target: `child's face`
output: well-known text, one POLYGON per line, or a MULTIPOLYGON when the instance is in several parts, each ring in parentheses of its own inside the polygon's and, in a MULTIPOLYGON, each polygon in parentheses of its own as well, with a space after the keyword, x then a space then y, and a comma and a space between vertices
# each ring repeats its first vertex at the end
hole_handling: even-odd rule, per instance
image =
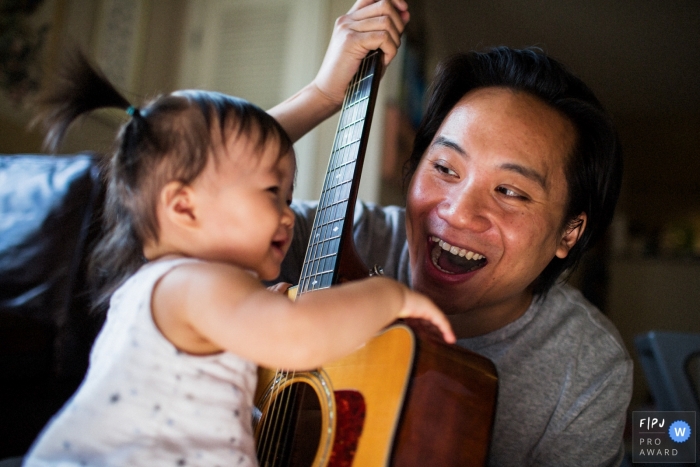
POLYGON ((227 262, 256 272, 262 280, 271 280, 279 275, 280 265, 291 243, 295 216, 289 206, 292 198, 294 176, 296 167, 293 150, 279 158, 279 146, 273 138, 262 149, 257 147, 254 140, 244 135, 228 137, 216 163, 211 157, 204 171, 192 185, 200 199, 199 217, 202 222, 202 247, 198 256, 209 260, 227 262))

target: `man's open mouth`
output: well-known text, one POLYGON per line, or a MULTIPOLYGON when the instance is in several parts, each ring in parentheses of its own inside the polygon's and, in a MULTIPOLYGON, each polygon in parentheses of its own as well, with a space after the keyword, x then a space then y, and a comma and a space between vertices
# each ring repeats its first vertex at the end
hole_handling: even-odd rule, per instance
POLYGON ((434 266, 443 272, 450 274, 464 274, 480 268, 486 265, 487 261, 486 257, 480 254, 451 245, 437 237, 431 235, 430 240, 433 245, 431 252, 431 259, 434 266))

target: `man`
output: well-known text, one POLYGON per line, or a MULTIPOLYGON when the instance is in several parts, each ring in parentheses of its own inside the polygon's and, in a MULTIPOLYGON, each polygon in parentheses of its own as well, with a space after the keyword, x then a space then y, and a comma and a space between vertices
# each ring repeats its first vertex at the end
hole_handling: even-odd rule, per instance
MULTIPOLYGON (((448 314, 460 345, 490 358, 497 367, 500 388, 488 465, 619 465, 625 453, 622 438, 632 382, 632 363, 614 326, 575 290, 559 281, 561 274, 574 268, 584 252, 603 235, 612 217, 621 184, 622 164, 617 137, 608 117, 591 91, 557 62, 539 52, 500 48, 481 53, 460 54, 443 63, 435 77, 426 114, 418 129, 411 158, 406 209, 358 204, 355 215, 355 245, 366 264, 381 264, 387 274, 426 294, 448 314)), ((366 52, 381 47, 388 62, 394 56, 409 13, 404 2, 358 0, 348 14, 338 19, 325 60, 314 82, 271 111, 295 140, 339 108, 346 85, 366 52)), ((314 204, 294 203, 297 215, 296 238, 279 280, 296 282, 314 215, 314 204)))

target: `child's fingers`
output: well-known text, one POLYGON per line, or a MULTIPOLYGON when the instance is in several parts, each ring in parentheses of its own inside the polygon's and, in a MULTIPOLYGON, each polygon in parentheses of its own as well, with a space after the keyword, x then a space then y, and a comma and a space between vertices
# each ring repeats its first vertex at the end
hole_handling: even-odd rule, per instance
POLYGON ((456 341, 456 337, 449 322, 445 319, 438 327, 442 334, 444 339, 447 343, 454 344, 456 341))
POLYGON ((268 290, 272 292, 284 294, 289 288, 292 284, 284 282, 281 282, 268 287, 267 288, 268 290))
POLYGON ((407 291, 403 308, 399 314, 399 318, 419 318, 428 321, 437 327, 443 336, 444 340, 449 343, 455 343, 456 339, 450 323, 447 318, 431 300, 424 296, 411 291, 407 291))
MULTIPOLYGON (((444 340, 448 343, 456 343, 456 337, 452 329, 451 325, 443 313, 438 310, 437 313, 432 312, 425 318, 433 324, 439 329, 443 336, 444 340)), ((431 310, 437 310, 436 306, 435 308, 431 308, 431 310)))

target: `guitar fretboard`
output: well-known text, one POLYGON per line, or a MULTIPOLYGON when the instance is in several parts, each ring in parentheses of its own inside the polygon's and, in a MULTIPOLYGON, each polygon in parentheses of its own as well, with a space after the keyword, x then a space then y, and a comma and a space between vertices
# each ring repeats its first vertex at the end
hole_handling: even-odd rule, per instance
POLYGON ((353 222, 347 218, 352 206, 359 182, 362 163, 358 164, 361 142, 366 136, 365 132, 367 119, 370 96, 374 81, 378 63, 382 55, 376 51, 369 54, 363 60, 359 70, 349 85, 342 108, 335 139, 308 246, 300 277, 298 293, 330 287, 337 271, 338 254, 345 221, 353 222))

